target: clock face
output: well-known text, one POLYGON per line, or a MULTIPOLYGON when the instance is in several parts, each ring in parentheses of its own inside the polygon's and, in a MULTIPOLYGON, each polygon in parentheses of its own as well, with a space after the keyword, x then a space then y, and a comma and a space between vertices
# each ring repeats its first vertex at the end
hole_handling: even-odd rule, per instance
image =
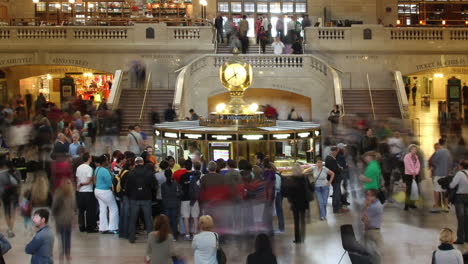
POLYGON ((227 66, 224 71, 224 79, 225 79, 227 83, 233 86, 240 86, 245 83, 245 82, 247 78, 247 72, 245 68, 239 64, 232 64, 228 66, 227 66))

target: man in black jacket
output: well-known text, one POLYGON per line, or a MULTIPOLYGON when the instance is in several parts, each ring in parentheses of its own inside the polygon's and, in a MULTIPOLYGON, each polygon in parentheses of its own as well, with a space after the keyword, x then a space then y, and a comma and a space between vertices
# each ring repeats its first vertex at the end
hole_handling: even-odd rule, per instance
POLYGON ((135 160, 136 167, 131 171, 128 174, 125 190, 130 202, 130 217, 128 238, 131 244, 135 242, 136 224, 140 210, 142 210, 145 224, 145 227, 148 234, 152 231, 152 224, 151 205, 152 199, 156 197, 157 181, 152 171, 148 167, 144 166, 144 159, 138 156, 135 160))
POLYGON ((218 13, 216 18, 215 19, 215 26, 214 24, 217 34, 216 34, 218 44, 219 43, 224 43, 223 36, 223 17, 218 13))
POLYGON ((341 185, 342 179, 341 172, 342 170, 338 164, 336 157, 338 153, 338 149, 336 146, 332 146, 330 150, 330 154, 326 157, 325 162, 325 167, 334 172, 335 176, 332 183, 333 191, 332 199, 333 211, 334 213, 338 213, 343 212, 342 208, 341 193, 341 185))

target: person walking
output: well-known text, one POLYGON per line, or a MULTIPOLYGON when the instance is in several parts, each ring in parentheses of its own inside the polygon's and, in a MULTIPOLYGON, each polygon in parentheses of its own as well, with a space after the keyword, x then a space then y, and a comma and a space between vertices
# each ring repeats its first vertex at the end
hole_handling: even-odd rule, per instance
POLYGON ((381 168, 379 164, 380 155, 376 152, 372 151, 368 151, 370 152, 366 152, 363 156, 363 160, 367 165, 364 171, 364 174, 360 176, 360 180, 364 182, 364 190, 367 191, 372 189, 377 190, 381 189, 380 188, 380 187, 381 168))
POLYGON ((194 264, 218 264, 217 255, 217 249, 219 245, 219 238, 218 234, 212 231, 214 227, 214 223, 212 217, 208 215, 200 216, 199 222, 200 226, 200 233, 194 236, 192 243, 192 247, 194 250, 194 264))
POLYGON ((249 42, 247 34, 249 29, 249 24, 247 20, 247 16, 243 14, 242 19, 239 23, 239 28, 240 38, 242 45, 242 53, 245 54, 247 53, 249 42))
POLYGON ((333 182, 335 177, 335 173, 327 168, 323 166, 323 162, 321 158, 317 158, 316 167, 314 167, 312 171, 313 173, 313 177, 315 185, 315 191, 314 189, 316 195, 319 208, 319 215, 321 221, 326 220, 327 214, 327 206, 329 194, 330 187, 333 182))
POLYGON ((442 178, 447 177, 452 163, 452 158, 450 152, 446 147, 446 139, 440 139, 437 148, 438 148, 435 152, 430 158, 429 165, 432 170, 433 185, 434 191, 434 205, 431 211, 435 213, 439 212, 443 209, 446 212, 448 212, 448 201, 444 194, 444 191, 438 182, 442 178), (441 203, 441 199, 443 202, 445 208, 442 208, 441 203))
POLYGON ((370 128, 366 128, 365 130, 365 134, 362 138, 360 144, 360 151, 361 155, 367 152, 372 151, 376 151, 378 146, 377 142, 377 138, 373 135, 373 130, 370 128))
POLYGON ((224 43, 223 32, 223 17, 218 13, 215 19, 214 26, 216 30, 216 34, 217 42, 220 43, 224 43))
POLYGON ((51 229, 48 224, 49 218, 49 211, 46 209, 40 209, 34 212, 33 221, 34 225, 38 230, 35 235, 33 239, 26 245, 25 250, 26 254, 32 255, 31 260, 31 264, 53 264, 53 255, 54 239, 54 235, 51 229))
POLYGON ((412 182, 415 181, 418 185, 418 193, 419 191, 419 182, 421 181, 420 176, 421 163, 417 154, 419 148, 413 144, 408 147, 409 153, 406 154, 404 158, 404 164, 405 170, 404 177, 404 181, 406 185, 406 191, 405 210, 408 210, 408 208, 416 208, 415 201, 410 199, 412 188, 412 182))
POLYGON ((268 37, 267 32, 263 26, 261 26, 259 31, 258 34, 259 36, 261 49, 263 54, 265 54, 267 42, 268 42, 268 37))
POLYGON ((453 179, 450 184, 450 188, 457 188, 456 192, 455 203, 455 207, 457 219, 457 239, 454 244, 464 244, 464 242, 468 242, 468 160, 462 160, 459 164, 459 171, 455 175, 453 179))
POLYGON ((129 134, 128 132, 127 139, 127 150, 132 152, 137 155, 140 155, 141 153, 144 149, 144 144, 143 139, 140 133, 137 132, 134 125, 130 125, 128 128, 129 134))
POLYGON ((146 255, 145 259, 147 263, 156 264, 172 264, 173 248, 173 236, 171 233, 168 217, 163 214, 156 216, 154 223, 154 231, 148 234, 147 244, 146 255))
POLYGON ((130 212, 129 231, 128 238, 130 243, 134 243, 136 234, 136 226, 140 210, 142 211, 147 235, 152 231, 152 223, 151 204, 152 200, 156 198, 155 194, 157 190, 157 182, 153 172, 146 166, 144 166, 144 159, 138 156, 135 160, 135 168, 129 172, 125 190, 128 196, 130 204, 130 212))
POLYGON ((415 83, 411 90, 411 93, 413 102, 413 106, 416 106, 416 101, 417 87, 415 83))
POLYGON ((458 264, 464 263, 463 257, 461 252, 453 247, 454 239, 454 232, 449 228, 444 228, 440 231, 439 238, 440 244, 437 249, 438 250, 433 251, 432 258, 432 264, 438 264, 442 263, 445 264, 458 264))
POLYGON ((277 34, 276 37, 279 37, 282 42, 284 38, 284 22, 282 17, 280 16, 277 21, 276 24, 276 30, 277 34))
POLYGON ((364 225, 363 243, 365 247, 369 253, 371 259, 370 263, 377 264, 381 264, 382 239, 382 235, 380 231, 382 221, 383 211, 383 206, 377 196, 378 190, 376 189, 369 189, 366 193, 366 198, 364 206, 362 210, 361 219, 364 225))
POLYGON ((304 176, 302 169, 298 163, 296 163, 293 168, 293 175, 290 180, 290 181, 286 187, 286 195, 289 201, 293 212, 294 224, 294 239, 293 243, 304 243, 305 239, 306 228, 305 223, 305 212, 309 207, 309 202, 311 201, 312 197, 309 187, 310 184, 307 177, 304 176))
POLYGON ((65 256, 67 263, 71 263, 71 237, 73 218, 76 206, 75 197, 73 187, 71 181, 68 181, 60 186, 58 190, 55 191, 51 210, 56 224, 56 229, 60 236, 61 245, 60 256, 60 263, 62 263, 65 256))
POLYGON ((99 203, 99 231, 104 234, 118 234, 119 218, 119 214, 118 209, 114 195, 111 189, 112 187, 112 176, 110 172, 107 168, 108 161, 107 156, 103 155, 98 158, 96 162, 95 177, 95 196, 99 203), (109 210, 109 219, 107 213, 109 210))
POLYGON ((246 264, 276 264, 277 262, 276 257, 273 252, 271 243, 269 238, 266 234, 262 233, 256 236, 255 243, 255 252, 248 255, 246 264))
POLYGON ((180 181, 181 186, 182 190, 182 196, 181 209, 180 214, 183 219, 184 224, 185 236, 185 240, 190 240, 191 238, 190 234, 190 230, 193 230, 193 233, 196 234, 198 225, 198 219, 200 211, 198 201, 192 201, 190 194, 190 186, 192 182, 194 176, 194 172, 192 170, 193 165, 191 160, 187 159, 189 160, 185 160, 184 165, 186 172, 181 176, 180 181), (194 219, 193 220, 193 228, 190 228, 190 218, 194 219))

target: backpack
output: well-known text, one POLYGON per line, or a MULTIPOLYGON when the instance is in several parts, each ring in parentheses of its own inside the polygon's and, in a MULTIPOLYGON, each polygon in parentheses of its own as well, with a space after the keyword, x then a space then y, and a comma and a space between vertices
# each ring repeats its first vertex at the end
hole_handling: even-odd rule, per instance
POLYGON ((125 192, 125 186, 122 186, 121 182, 123 177, 130 171, 128 170, 121 170, 118 175, 115 176, 112 181, 112 190, 114 194, 118 197, 122 197, 125 192))
POLYGON ((200 175, 195 173, 193 173, 190 181, 189 188, 189 197, 192 205, 193 204, 199 199, 200 185, 200 175))

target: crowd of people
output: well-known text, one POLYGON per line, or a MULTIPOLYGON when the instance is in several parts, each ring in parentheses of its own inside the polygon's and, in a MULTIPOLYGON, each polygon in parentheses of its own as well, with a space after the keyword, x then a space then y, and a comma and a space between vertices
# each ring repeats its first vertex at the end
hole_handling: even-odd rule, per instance
MULTIPOLYGON (((266 46, 270 44, 273 48, 274 54, 286 54, 288 53, 299 54, 303 53, 301 41, 302 37, 302 33, 305 28, 311 26, 311 22, 308 15, 303 15, 301 22, 296 15, 290 16, 290 21, 285 25, 282 17, 278 19, 275 25, 276 34, 273 34, 273 26, 267 15, 264 16, 259 16, 255 22, 254 27, 255 36, 256 40, 256 44, 260 44, 262 53, 266 53, 266 46)), ((232 49, 236 48, 243 53, 246 54, 249 47, 249 40, 247 35, 250 27, 246 15, 243 15, 241 20, 236 24, 230 16, 225 20, 219 13, 214 20, 214 26, 216 30, 217 43, 222 43, 226 42, 232 49)))

